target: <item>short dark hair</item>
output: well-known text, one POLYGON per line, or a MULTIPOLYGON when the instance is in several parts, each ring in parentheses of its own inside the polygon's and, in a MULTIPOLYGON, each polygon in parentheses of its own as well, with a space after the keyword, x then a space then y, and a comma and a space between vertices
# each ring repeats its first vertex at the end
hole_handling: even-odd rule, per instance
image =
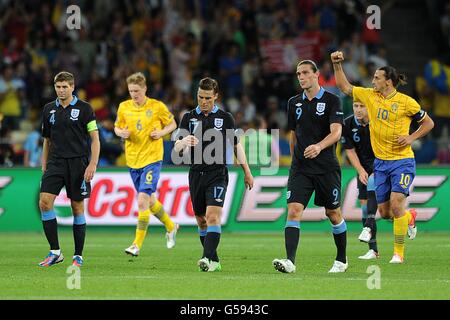
POLYGON ((74 77, 72 73, 65 71, 60 71, 54 78, 54 84, 56 84, 56 82, 61 82, 65 81, 72 85, 74 84, 74 77))
POLYGON ((307 64, 312 66, 313 71, 316 72, 319 70, 315 62, 311 60, 303 60, 298 63, 297 68, 301 65, 307 64))
POLYGON ((399 85, 406 85, 407 83, 407 79, 406 75, 403 74, 399 74, 396 69, 390 66, 385 66, 378 69, 385 72, 385 76, 386 80, 392 80, 393 85, 396 89, 399 85))
POLYGON ((214 94, 218 93, 219 90, 218 83, 216 80, 209 77, 208 77, 201 79, 199 83, 199 88, 203 90, 213 90, 214 94))

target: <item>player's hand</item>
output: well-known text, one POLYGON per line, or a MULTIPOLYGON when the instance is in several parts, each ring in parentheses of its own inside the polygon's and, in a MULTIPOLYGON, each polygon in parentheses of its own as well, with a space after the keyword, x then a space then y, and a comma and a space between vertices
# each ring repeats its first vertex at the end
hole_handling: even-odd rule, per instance
POLYGON ((128 126, 123 129, 121 129, 120 136, 120 137, 124 139, 128 139, 130 136, 130 131, 128 130, 128 126))
POLYGON ((183 146, 188 147, 196 146, 199 142, 199 141, 196 137, 192 135, 189 135, 182 139, 183 146))
POLYGON ((399 136, 397 139, 398 142, 400 146, 404 147, 408 145, 411 145, 414 140, 409 135, 407 136, 399 136))
POLYGON ((318 144, 308 146, 305 150, 304 153, 305 158, 310 159, 312 159, 318 156, 320 153, 322 149, 320 145, 318 144))
POLYGON ((91 163, 90 163, 86 169, 85 172, 84 176, 84 180, 87 182, 90 182, 93 178, 96 171, 96 165, 91 163))
POLYGON ((160 139, 163 135, 161 130, 157 130, 155 127, 154 130, 151 132, 150 137, 155 140, 160 139))
POLYGON ((363 169, 359 172, 358 171, 359 176, 359 180, 365 185, 369 184, 368 183, 368 177, 369 177, 367 172, 363 169))
POLYGON ((42 164, 42 173, 45 173, 46 169, 47 171, 46 165, 47 164, 42 164))
POLYGON ((244 182, 247 189, 248 188, 250 191, 253 187, 254 181, 253 177, 251 173, 246 173, 244 178, 244 182))
POLYGON ((343 61, 344 61, 344 56, 342 51, 336 51, 332 53, 331 54, 331 59, 332 63, 339 63, 343 61))

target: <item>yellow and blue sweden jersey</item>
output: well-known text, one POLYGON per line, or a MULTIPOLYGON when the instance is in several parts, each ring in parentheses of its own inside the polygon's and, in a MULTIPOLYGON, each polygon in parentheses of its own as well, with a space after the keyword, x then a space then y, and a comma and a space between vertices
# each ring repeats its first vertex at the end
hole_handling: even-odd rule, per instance
POLYGON ((172 122, 174 118, 172 114, 164 103, 155 99, 148 98, 146 102, 143 106, 139 107, 130 99, 123 102, 119 105, 115 126, 122 129, 127 128, 130 132, 130 137, 125 140, 125 153, 127 166, 134 169, 142 168, 150 164, 158 161, 162 161, 164 149, 162 138, 155 140, 150 137, 151 132, 155 130, 160 130, 172 122))
POLYGON ((409 135, 410 125, 413 119, 420 123, 425 118, 426 113, 414 99, 395 90, 390 96, 386 97, 371 88, 353 87, 353 98, 359 100, 367 107, 370 123, 370 137, 373 150, 376 158, 383 160, 397 160, 409 158, 414 158, 414 154, 410 145, 404 146, 400 146, 398 142, 398 137, 401 136, 409 135))

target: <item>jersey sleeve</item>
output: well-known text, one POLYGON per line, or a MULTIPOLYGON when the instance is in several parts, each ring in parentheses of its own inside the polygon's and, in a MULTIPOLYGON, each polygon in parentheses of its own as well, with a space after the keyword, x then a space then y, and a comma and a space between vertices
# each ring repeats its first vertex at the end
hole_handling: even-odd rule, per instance
POLYGON ((406 111, 408 116, 413 118, 415 121, 420 122, 425 118, 426 114, 427 113, 423 110, 422 110, 420 106, 415 99, 411 98, 409 98, 407 102, 407 109, 406 111))
POLYGON ((292 101, 292 99, 290 99, 287 104, 287 110, 288 126, 288 130, 296 131, 295 130, 296 124, 296 120, 293 108, 291 105, 292 101))
POLYGON ((43 138, 50 138, 50 127, 48 119, 48 107, 44 107, 44 110, 42 114, 41 125, 41 129, 42 129, 41 133, 43 138))
POLYGON ((174 118, 173 114, 172 114, 164 103, 160 102, 159 106, 159 110, 158 114, 161 121, 164 127, 168 125, 172 122, 174 118))
POLYGON ((338 97, 333 95, 331 100, 330 98, 331 104, 331 108, 329 116, 329 120, 330 124, 332 123, 336 123, 343 124, 343 121, 344 115, 340 100, 338 97))
POLYGON ((371 105, 369 103, 369 98, 372 93, 373 93, 373 89, 369 88, 360 87, 354 86, 352 92, 353 97, 353 101, 359 101, 365 105, 367 106, 371 105))
POLYGON ((87 132, 98 130, 97 124, 96 121, 95 113, 91 105, 87 103, 86 108, 87 106, 86 111, 85 121, 87 132))
POLYGON ((114 126, 118 128, 125 128, 126 124, 125 118, 124 115, 124 109, 125 107, 123 103, 122 102, 119 106, 117 113, 116 122, 115 120, 114 126))
POLYGON ((355 147, 351 134, 351 129, 347 121, 345 121, 343 126, 343 130, 342 134, 341 141, 342 144, 345 149, 351 149, 355 148, 355 147))

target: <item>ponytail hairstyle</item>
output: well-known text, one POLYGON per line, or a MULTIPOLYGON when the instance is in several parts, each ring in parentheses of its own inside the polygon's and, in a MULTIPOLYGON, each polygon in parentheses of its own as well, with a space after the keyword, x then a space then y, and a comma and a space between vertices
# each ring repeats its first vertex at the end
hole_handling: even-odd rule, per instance
POLYGON ((386 80, 392 80, 393 85, 396 89, 399 85, 406 85, 407 83, 407 79, 406 75, 402 74, 399 74, 395 68, 388 66, 383 67, 378 69, 381 70, 385 72, 385 76, 386 80))

